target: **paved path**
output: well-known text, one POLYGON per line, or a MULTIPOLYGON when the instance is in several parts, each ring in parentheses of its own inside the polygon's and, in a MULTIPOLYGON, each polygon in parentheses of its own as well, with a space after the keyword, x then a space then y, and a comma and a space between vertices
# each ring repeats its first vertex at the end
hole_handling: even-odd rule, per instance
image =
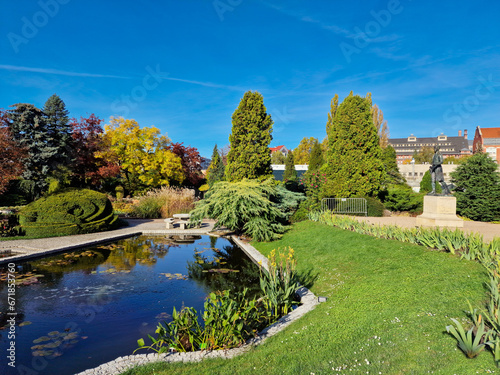
MULTIPOLYGON (((478 233, 482 235, 485 242, 489 242, 495 237, 500 237, 500 224, 495 224, 471 221, 464 221, 464 227, 459 229, 467 233, 478 233)), ((382 225, 395 225, 408 228, 416 227, 416 217, 395 216, 387 217, 359 217, 354 217, 359 221, 366 221, 373 224, 382 225)))
POLYGON ((167 230, 163 219, 127 219, 128 226, 116 230, 96 233, 38 239, 0 241, 0 251, 9 250, 13 252, 12 256, 0 258, 0 264, 41 256, 82 247, 89 246, 104 242, 114 241, 134 235, 145 234, 206 234, 212 230, 215 222, 212 220, 204 220, 200 228, 187 229, 183 230, 176 228, 167 230))

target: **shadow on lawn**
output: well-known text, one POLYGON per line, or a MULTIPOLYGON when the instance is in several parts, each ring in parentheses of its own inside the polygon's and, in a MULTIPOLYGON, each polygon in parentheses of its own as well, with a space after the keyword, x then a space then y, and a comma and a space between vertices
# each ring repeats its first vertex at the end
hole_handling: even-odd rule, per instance
POLYGON ((308 289, 311 289, 315 282, 319 277, 319 272, 313 272, 313 268, 310 268, 298 274, 297 277, 298 281, 300 284, 308 289))

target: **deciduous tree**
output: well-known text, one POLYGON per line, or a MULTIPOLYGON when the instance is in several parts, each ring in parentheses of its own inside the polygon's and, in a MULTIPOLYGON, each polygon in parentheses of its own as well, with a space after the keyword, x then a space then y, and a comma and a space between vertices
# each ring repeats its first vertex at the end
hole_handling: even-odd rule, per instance
POLYGON ((15 142, 9 129, 9 125, 10 121, 7 115, 6 111, 0 110, 0 190, 0 194, 6 191, 7 188, 10 181, 19 177, 23 170, 23 164, 22 162, 26 155, 25 150, 19 147, 16 142, 15 142))
POLYGON ((232 132, 229 137, 230 145, 230 150, 228 154, 228 161, 225 172, 226 180, 231 181, 239 181, 244 178, 253 179, 272 174, 271 166, 271 158, 269 150, 269 145, 272 139, 271 135, 273 122, 270 115, 266 111, 261 93, 248 91, 241 100, 238 107, 232 115, 232 132))
POLYGON ((181 159, 168 149, 169 139, 161 134, 157 128, 153 127, 140 128, 135 120, 120 118, 112 118, 109 125, 105 125, 105 131, 103 138, 107 149, 97 153, 98 157, 119 165, 124 178, 124 182, 128 191, 136 193, 146 188, 182 183, 184 176, 181 159))
MULTIPOLYGON (((75 118, 71 119, 70 124, 72 128, 72 135, 74 148, 73 159, 73 176, 76 184, 83 187, 97 184, 102 176, 99 172, 100 168, 109 169, 109 161, 97 157, 96 154, 102 149, 102 139, 103 129, 101 125, 103 120, 92 114, 87 118, 81 117, 79 121, 75 118)), ((115 167, 115 173, 117 172, 115 167)))
POLYGON ((189 146, 183 146, 183 143, 171 143, 167 148, 180 158, 184 174, 184 184, 186 184, 197 187, 203 179, 203 175, 201 171, 201 157, 197 149, 193 147, 189 146))
POLYGON ((296 164, 309 164, 312 150, 314 145, 318 143, 318 139, 311 137, 310 138, 304 137, 299 144, 297 148, 293 151, 296 164))

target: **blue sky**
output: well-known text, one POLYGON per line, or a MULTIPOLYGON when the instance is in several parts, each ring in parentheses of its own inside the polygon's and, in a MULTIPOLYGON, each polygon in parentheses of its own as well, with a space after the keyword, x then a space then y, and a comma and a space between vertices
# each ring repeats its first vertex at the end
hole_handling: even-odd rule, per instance
POLYGON ((173 140, 198 148, 202 155, 210 157, 214 144, 227 145, 231 127, 231 117, 245 91, 256 90, 264 96, 264 102, 274 121, 273 146, 283 144, 294 149, 303 137, 323 138, 331 99, 337 92, 342 100, 351 91, 364 96, 368 91, 383 112, 393 138, 409 136, 411 132, 418 136, 457 135, 459 130, 468 129, 470 140, 476 127, 500 127, 500 3, 496 1, 425 1, 395 0, 385 1, 210 0, 122 1, 88 0, 0 1, 0 109, 22 101, 41 107, 54 92, 63 99, 72 117, 87 116, 93 112, 108 123, 111 115, 133 118, 142 126, 156 126, 173 140))

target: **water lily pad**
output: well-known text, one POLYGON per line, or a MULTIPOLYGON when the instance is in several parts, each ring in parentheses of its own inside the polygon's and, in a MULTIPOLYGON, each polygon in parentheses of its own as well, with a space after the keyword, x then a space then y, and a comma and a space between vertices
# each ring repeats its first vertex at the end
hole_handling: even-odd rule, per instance
POLYGON ((62 342, 60 339, 59 341, 55 341, 48 344, 46 344, 45 343, 44 348, 53 349, 59 347, 62 343, 62 342))
POLYGON ((60 335, 60 332, 58 331, 51 331, 53 332, 49 332, 48 335, 48 336, 55 337, 60 335))
POLYGON ((25 321, 21 323, 20 322, 19 327, 21 327, 26 326, 31 324, 33 323, 29 321, 25 321))
POLYGON ((167 319, 171 318, 171 315, 165 312, 163 312, 159 314, 154 318, 159 319, 167 319))
POLYGON ((35 344, 47 341, 50 341, 51 339, 51 338, 47 336, 43 336, 37 339, 33 340, 33 344, 34 342, 35 344))

